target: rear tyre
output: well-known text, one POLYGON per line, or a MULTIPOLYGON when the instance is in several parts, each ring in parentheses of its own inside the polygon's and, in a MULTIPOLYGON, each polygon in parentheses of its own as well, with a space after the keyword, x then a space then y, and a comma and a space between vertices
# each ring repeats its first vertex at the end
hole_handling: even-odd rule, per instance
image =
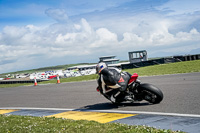
POLYGON ((142 94, 143 95, 143 99, 151 103, 156 104, 160 103, 163 99, 163 95, 162 91, 158 88, 150 84, 144 83, 145 84, 140 84, 139 89, 139 90, 142 94))

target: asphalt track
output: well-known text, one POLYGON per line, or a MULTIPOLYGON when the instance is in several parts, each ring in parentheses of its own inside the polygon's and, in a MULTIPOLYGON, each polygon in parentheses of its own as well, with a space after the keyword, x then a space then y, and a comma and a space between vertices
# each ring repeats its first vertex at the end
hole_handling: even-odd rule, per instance
POLYGON ((43 108, 45 113, 53 108, 60 113, 68 111, 83 111, 107 113, 135 114, 137 115, 116 119, 111 122, 120 122, 130 124, 148 125, 153 126, 160 128, 165 128, 175 130, 181 130, 189 132, 200 132, 200 73, 190 73, 188 74, 180 74, 159 76, 141 77, 140 78, 143 83, 149 83, 153 84, 158 87, 163 91, 164 95, 163 101, 159 104, 153 105, 143 101, 139 103, 129 103, 118 105, 113 105, 102 96, 97 93, 95 89, 97 85, 96 81, 92 81, 73 83, 67 83, 55 84, 32 86, 27 86, 11 88, 0 88, 0 109, 20 109, 16 111, 18 112, 29 111, 36 108, 43 108))

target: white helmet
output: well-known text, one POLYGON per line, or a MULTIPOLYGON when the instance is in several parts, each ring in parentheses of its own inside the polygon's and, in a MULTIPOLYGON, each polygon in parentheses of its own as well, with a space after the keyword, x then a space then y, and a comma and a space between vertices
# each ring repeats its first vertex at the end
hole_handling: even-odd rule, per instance
POLYGON ((101 62, 97 64, 96 69, 96 73, 100 74, 103 69, 107 68, 107 67, 106 63, 102 62, 101 62))

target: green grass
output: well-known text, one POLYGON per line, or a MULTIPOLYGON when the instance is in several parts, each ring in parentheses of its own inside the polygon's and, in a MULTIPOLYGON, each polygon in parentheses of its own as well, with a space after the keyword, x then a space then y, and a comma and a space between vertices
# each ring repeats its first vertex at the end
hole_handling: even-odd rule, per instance
POLYGON ((16 87, 29 85, 33 85, 33 83, 19 83, 15 84, 0 84, 0 88, 5 88, 16 87))
POLYGON ((132 69, 123 70, 126 71, 132 74, 134 73, 138 73, 140 77, 141 76, 144 76, 159 75, 171 74, 186 73, 196 72, 200 72, 200 60, 196 60, 192 61, 189 61, 173 63, 168 64, 156 65, 144 67, 132 69))
POLYGON ((50 133, 48 132, 57 133, 67 133, 65 132, 74 133, 180 133, 180 131, 174 131, 162 129, 156 129, 151 127, 143 126, 132 126, 123 124, 115 123, 110 123, 102 124, 94 121, 78 120, 76 121, 67 119, 57 118, 38 117, 26 116, 3 115, 0 115, 0 132, 5 133, 26 133, 30 132, 41 133, 50 133))
MULTIPOLYGON (((97 79, 98 75, 96 74, 92 74, 94 75, 87 75, 76 77, 65 78, 61 78, 60 81, 61 83, 66 82, 71 82, 84 81, 93 80, 97 79)), ((58 80, 50 80, 48 81, 40 82, 39 84, 54 83, 58 82, 56 81, 58 80)))
MULTIPOLYGON (((138 73, 140 77, 141 76, 145 76, 158 75, 170 74, 187 73, 196 72, 200 72, 200 60, 196 60, 192 61, 189 61, 173 63, 168 64, 156 65, 144 67, 138 68, 122 70, 125 71, 126 71, 132 74, 134 73, 138 73)), ((95 74, 93 75, 88 75, 77 77, 64 78, 60 79, 61 84, 62 83, 67 82, 73 82, 84 81, 97 79, 98 76, 95 74)), ((32 84, 0 84, 0 88, 13 87, 21 86, 26 85, 34 85, 32 84)), ((46 81, 38 83, 39 84, 57 83, 57 81, 55 80, 49 80, 51 81, 46 81)))

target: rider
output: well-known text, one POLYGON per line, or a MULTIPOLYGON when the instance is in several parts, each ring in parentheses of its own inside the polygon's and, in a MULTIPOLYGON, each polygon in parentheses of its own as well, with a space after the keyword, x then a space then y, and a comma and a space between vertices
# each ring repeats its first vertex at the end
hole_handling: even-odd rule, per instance
POLYGON ((98 84, 102 94, 112 101, 114 103, 119 102, 117 101, 122 101, 123 99, 131 101, 133 100, 126 92, 127 87, 128 83, 129 80, 131 76, 130 74, 126 72, 121 72, 119 69, 112 67, 107 68, 109 67, 103 62, 97 63, 96 70, 99 75, 100 76, 98 80, 98 84), (111 88, 117 90, 114 94, 110 94, 110 89, 107 88, 111 88), (125 93, 125 98, 124 96, 125 93))

